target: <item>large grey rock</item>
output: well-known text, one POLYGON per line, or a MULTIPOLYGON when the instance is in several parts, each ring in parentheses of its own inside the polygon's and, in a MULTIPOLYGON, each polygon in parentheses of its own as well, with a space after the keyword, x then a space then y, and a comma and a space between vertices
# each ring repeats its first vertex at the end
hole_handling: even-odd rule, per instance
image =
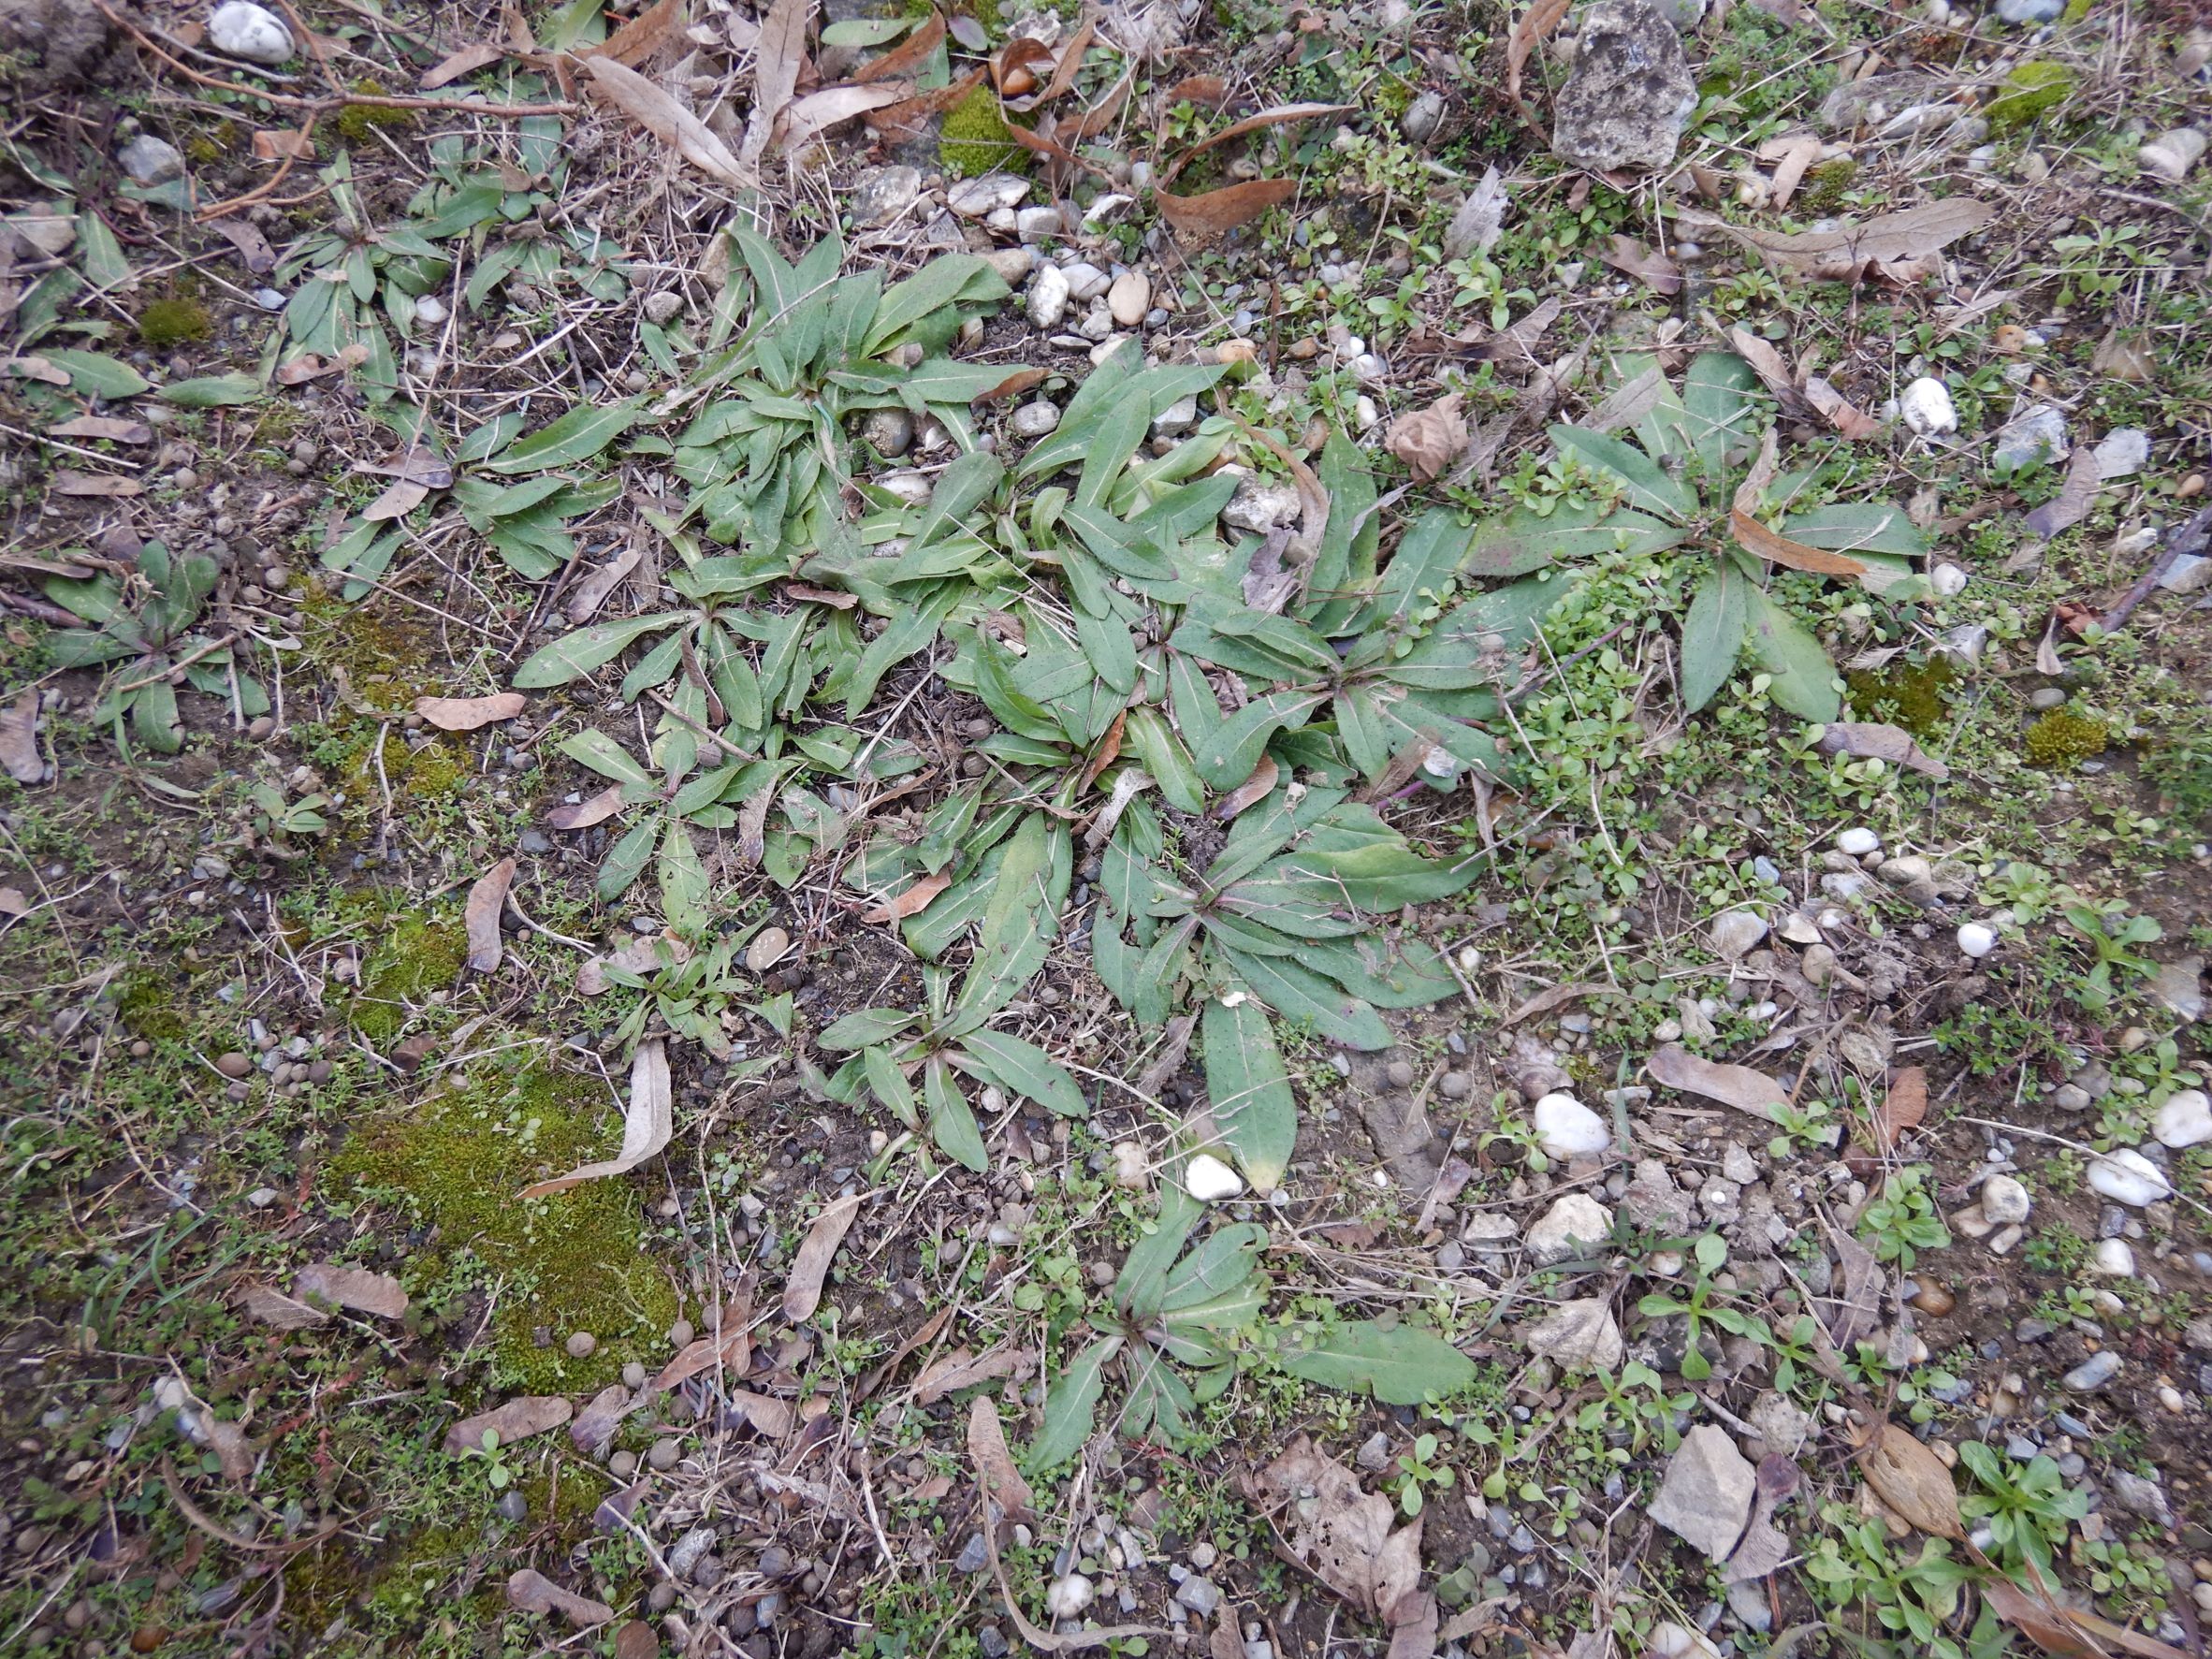
POLYGON ((2019 410, 1996 435, 1992 459, 2001 471, 2040 463, 2049 464, 2064 457, 2070 444, 2069 428, 2061 412, 2049 404, 2036 404, 2019 410))
POLYGON ((1599 0, 1585 16, 1571 73, 1557 100, 1552 148, 1565 161, 1599 171, 1663 169, 1674 161, 1682 127, 1696 103, 1696 91, 1676 29, 1658 9, 1641 0, 1599 0))
POLYGON ((1658 1492, 1647 1508, 1652 1521, 1668 1528, 1717 1564, 1732 1552, 1748 1525, 1756 1489, 1756 1471, 1724 1430, 1706 1423, 1691 1430, 1670 1461, 1658 1492))
POLYGON ((1586 1194, 1578 1192, 1563 1196, 1527 1230, 1526 1246, 1533 1264, 1541 1269, 1600 1251, 1612 1230, 1611 1212, 1586 1194))

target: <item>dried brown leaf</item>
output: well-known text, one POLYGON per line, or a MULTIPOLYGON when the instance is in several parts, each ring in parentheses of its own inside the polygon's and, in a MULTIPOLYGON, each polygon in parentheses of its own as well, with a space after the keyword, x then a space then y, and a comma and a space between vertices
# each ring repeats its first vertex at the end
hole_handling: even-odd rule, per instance
POLYGON ((1200 74, 1187 77, 1169 88, 1165 99, 1170 106, 1179 102, 1187 102, 1202 108, 1217 109, 1230 101, 1231 91, 1226 78, 1214 74, 1200 74))
POLYGON ((1398 1506, 1386 1495, 1364 1493, 1352 1471, 1317 1450, 1303 1434, 1252 1480, 1253 1494, 1268 1507, 1292 1555, 1362 1614, 1387 1623, 1394 1608, 1417 1615, 1419 1609, 1409 1601, 1419 1584, 1421 1518, 1392 1532, 1398 1506))
POLYGON ((32 380, 56 386, 67 386, 72 383, 70 374, 46 357, 37 356, 20 356, 7 359, 4 366, 7 372, 14 377, 32 380))
POLYGON ((1856 1457, 1868 1485, 1887 1507, 1919 1531, 1952 1541, 1965 1540, 1952 1473, 1931 1449, 1900 1426, 1884 1420, 1860 1448, 1856 1457))
POLYGON ((1586 997, 1623 995, 1616 987, 1599 982, 1565 982, 1534 995, 1506 1015, 1501 1025, 1510 1026, 1529 1018, 1549 1012, 1586 997))
POLYGON ((516 857, 509 855, 496 864, 473 884, 464 905, 464 927, 469 949, 467 967, 481 974, 496 971, 503 956, 503 937, 501 924, 504 905, 517 868, 516 857))
POLYGON ((1222 797, 1213 809, 1214 815, 1224 822, 1233 820, 1253 806, 1265 799, 1274 791, 1281 770, 1273 756, 1263 752, 1252 774, 1244 783, 1222 797))
POLYGON ((1951 242, 1984 228, 1996 214, 1993 205, 1970 197, 1955 196, 1827 230, 1789 235, 1747 229, 1695 210, 1681 209, 1678 215, 1683 224, 1725 236, 1758 254, 1768 264, 1812 277, 1850 278, 1871 267, 1883 268, 1895 278, 1907 279, 1915 274, 1914 262, 1928 259, 1951 242))
POLYGON ((1894 725, 1878 722, 1841 721, 1829 723, 1816 745, 1824 754, 1844 753, 1856 758, 1878 758, 1941 780, 1950 777, 1948 765, 1921 749, 1909 733, 1894 725))
POLYGON ((1418 1591, 1390 1608, 1387 1621, 1390 1627, 1390 1637, 1385 1659, 1427 1659, 1437 1650, 1439 1617, 1437 1601, 1433 1592, 1418 1591))
POLYGON ((750 1368, 750 1346, 749 1326, 750 1309, 749 1304, 724 1310, 721 1334, 700 1337, 686 1346, 648 1384, 647 1393, 666 1392, 710 1367, 725 1368, 741 1376, 750 1368))
POLYGON ((468 732, 517 717, 527 705, 524 695, 512 691, 464 698, 425 696, 416 699, 413 708, 429 724, 444 732, 468 732))
POLYGON ((633 68, 653 56, 680 28, 684 20, 684 0, 657 0, 656 4, 622 23, 602 45, 584 49, 579 56, 610 58, 633 68))
POLYGON ((253 134, 252 148, 255 158, 266 161, 284 160, 313 160, 316 153, 312 135, 300 129, 258 129, 253 134))
POLYGON ((96 439, 133 444, 143 444, 151 441, 153 429, 144 422, 116 416, 80 415, 47 428, 48 435, 68 439, 96 439))
POLYGON ((1006 1442, 994 1400, 986 1393, 973 1399, 968 1417, 968 1449, 988 1500, 997 1505, 1004 1517, 1011 1521, 1030 1514, 1034 1495, 1016 1466, 1006 1442))
POLYGON ((926 21, 895 47, 851 72, 851 80, 863 83, 891 80, 913 80, 946 36, 946 21, 942 14, 933 9, 926 21))
POLYGON ((509 1605, 517 1610, 539 1614, 557 1613, 581 1628, 606 1623, 616 1617, 613 1609, 606 1605, 561 1588, 533 1569, 523 1568, 512 1573, 506 1586, 509 1605))
POLYGON ((2047 541, 2084 520, 2095 507, 2103 477, 2093 447, 2083 444, 2072 450, 2065 477, 2058 495, 2037 506, 2026 516, 2025 525, 2032 533, 2047 541))
POLYGON ((237 1422, 217 1418, 211 1410, 202 1407, 198 1419, 199 1431, 216 1455, 220 1470, 225 1478, 241 1486, 252 1476, 256 1461, 256 1453, 242 1426, 237 1422))
MULTIPOLYGON (((723 184, 742 185, 747 174, 722 139, 664 90, 631 67, 610 58, 594 57, 584 65, 595 90, 696 168, 723 184)), ((793 0, 779 0, 779 11, 793 0)))
POLYGON ((144 485, 137 479, 105 474, 93 474, 72 470, 56 470, 50 478, 49 488, 53 493, 65 496, 113 498, 134 497, 143 492, 144 485))
POLYGON ((458 49, 423 75, 418 84, 422 91, 433 91, 501 61, 509 53, 504 45, 488 42, 476 42, 458 49))
POLYGON ((630 1099, 626 1110, 623 1141, 617 1157, 585 1165, 561 1176, 536 1183, 522 1189, 518 1197, 528 1199, 559 1192, 589 1180, 622 1174, 662 1151, 674 1133, 672 1083, 663 1040, 656 1038, 640 1044, 633 1059, 630 1099))
POLYGON ((1881 423, 1853 404, 1825 378, 1815 375, 1807 377, 1804 388, 1805 400, 1843 437, 1855 441, 1874 437, 1882 431, 1881 423))
POLYGON ((1669 1043, 1657 1048, 1645 1064, 1652 1076, 1664 1086, 1705 1097, 1751 1114, 1771 1120, 1775 1107, 1788 1102, 1788 1091, 1776 1080, 1751 1068, 1711 1061, 1695 1055, 1679 1044, 1669 1043))
POLYGON ((581 625, 590 620, 619 584, 640 561, 643 556, 642 546, 631 541, 605 563, 592 568, 576 588, 568 604, 567 616, 572 624, 581 625))
POLYGON ((1820 138, 1809 133, 1774 140, 1760 149, 1761 159, 1775 162, 1770 198, 1775 212, 1785 211, 1808 169, 1817 158, 1823 146, 1820 138))
POLYGON ((1245 1649, 1237 1609, 1225 1599, 1217 1611, 1216 1621, 1208 1637, 1210 1659, 1245 1659, 1245 1649))
POLYGON ((2139 339, 2123 336, 2114 327, 2102 339, 2092 357, 2091 370, 2103 376, 2138 384, 2147 383, 2154 378, 2156 364, 2148 347, 2139 339))
POLYGON ((399 479, 386 487, 371 504, 362 510, 361 516, 366 521, 382 522, 401 517, 421 504, 429 493, 424 485, 408 479, 399 479))
POLYGON ((1206 151, 1253 132, 1278 125, 1350 111, 1358 106, 1312 102, 1271 106, 1239 121, 1189 147, 1166 170, 1161 182, 1170 184, 1192 160, 1206 151))
POLYGON ((2114 1652, 2126 1652, 2143 1659, 2192 1659, 2187 1651, 2086 1611, 2061 1607, 2048 1594, 2040 1597, 1993 1574, 1982 1584, 1982 1594, 1995 1614, 2056 1659, 2109 1659, 2114 1652))
POLYGON ((1802 571, 1845 577, 1863 576, 1868 567, 1860 560, 1803 544, 1776 532, 1739 507, 1730 511, 1730 531, 1739 544, 1758 558, 1802 571))
POLYGON ((24 691, 15 702, 0 708, 0 766, 4 766, 8 776, 21 784, 36 784, 44 780, 45 763, 38 742, 39 716, 39 693, 33 690, 24 691))
POLYGON ((290 1331, 312 1328, 327 1323, 330 1315, 264 1285, 249 1283, 240 1292, 240 1302, 250 1317, 282 1331, 290 1331))
POLYGON ((252 274, 265 274, 274 268, 277 255, 259 228, 245 219, 226 216, 209 222, 207 227, 222 235, 231 242, 245 269, 252 274))
POLYGON ((1559 26, 1570 8, 1572 0, 1535 0, 1516 22, 1508 36, 1506 52, 1507 98, 1516 106, 1532 131, 1548 143, 1549 136, 1522 98, 1522 74, 1537 45, 1559 26))
POLYGON ((917 1403, 928 1406, 965 1388, 1014 1374, 1022 1361, 1021 1357, 1003 1343, 978 1356, 962 1347, 939 1357, 925 1367, 914 1385, 917 1403))
POLYGON ((410 1302, 397 1279, 388 1274, 321 1262, 301 1268, 295 1281, 293 1296, 296 1301, 327 1302, 351 1311, 394 1320, 403 1317, 410 1302))
POLYGON ((805 54, 806 40, 815 0, 775 0, 762 22, 755 60, 754 101, 741 149, 740 177, 749 178, 765 152, 777 122, 796 89, 805 54))
POLYGON ((869 924, 885 924, 898 922, 919 913, 952 883, 950 870, 922 877, 886 903, 865 911, 861 919, 869 924))
POLYGON ((568 1423, 575 1411, 567 1396, 519 1396, 457 1422, 448 1429, 443 1444, 447 1455, 458 1456, 482 1448, 487 1431, 494 1433, 502 1448, 568 1423))
POLYGON ((1165 190, 1155 191, 1161 215, 1177 234, 1202 238, 1224 235, 1254 220, 1272 208, 1288 202, 1297 194, 1297 181, 1291 179, 1256 180, 1192 196, 1178 196, 1165 190))
POLYGON ((646 1404, 648 1397, 642 1390, 636 1394, 618 1382, 600 1390, 569 1425, 570 1442, 586 1456, 596 1460, 603 1457, 624 1419, 646 1404))
MULTIPOLYGON (((888 138, 919 137, 927 121, 950 109, 986 80, 987 69, 981 65, 940 89, 925 92, 878 112, 869 126, 888 138)), ((1018 136, 1023 130, 1015 126, 1011 131, 1018 136)))
POLYGON ((731 1405, 743 1413, 753 1429, 765 1437, 780 1440, 791 1433, 795 1420, 794 1407, 788 1402, 744 1389, 733 1389, 728 1392, 731 1405))
POLYGON ((1670 297, 1681 292, 1682 278, 1680 267, 1672 260, 1625 235, 1614 234, 1608 247, 1598 252, 1603 262, 1642 282, 1656 293, 1670 297))
POLYGON ((910 81, 882 81, 866 84, 849 84, 822 89, 800 97, 787 106, 779 124, 779 144, 786 154, 799 152, 827 130, 882 108, 907 100, 914 91, 910 81))
POLYGON ((1925 1117, 1928 1102, 1927 1074, 1924 1068, 1913 1067, 1899 1069, 1891 1078, 1882 1106, 1871 1115, 1877 1151, 1888 1152, 1907 1131, 1918 1127, 1925 1117))
POLYGON ((1449 469, 1465 450, 1468 435, 1462 393, 1451 392, 1426 408, 1400 415, 1391 423, 1386 442, 1390 452, 1406 464, 1418 483, 1428 484, 1449 469))
POLYGON ((857 1193, 834 1201, 817 1216, 796 1252, 786 1283, 782 1304, 785 1319, 793 1326, 811 1319, 821 1302, 823 1286, 830 1265, 859 1212, 863 1200, 857 1193))
POLYGON ((621 785, 611 785, 580 802, 565 803, 547 811, 546 820, 548 827, 560 831, 575 831, 591 827, 618 814, 622 808, 621 785))

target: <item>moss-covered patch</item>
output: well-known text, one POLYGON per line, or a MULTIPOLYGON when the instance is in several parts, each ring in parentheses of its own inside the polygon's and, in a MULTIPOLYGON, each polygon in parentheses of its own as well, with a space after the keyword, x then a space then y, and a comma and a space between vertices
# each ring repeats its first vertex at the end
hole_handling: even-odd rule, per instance
POLYGON ((2109 733, 2103 723, 2060 708, 2045 714, 2028 727, 2025 736, 2025 755, 2030 764, 2051 770, 2069 770, 2085 759, 2103 753, 2109 743, 2109 733))
POLYGON ((948 173, 957 178, 972 178, 996 170, 1026 171, 1028 153, 1011 138, 994 93, 987 87, 980 87, 959 102, 945 115, 940 134, 939 159, 948 173))
POLYGON ((144 970, 128 977, 115 995, 118 1016, 132 1036, 152 1041, 180 1041, 187 1035, 191 1026, 176 1006, 182 987, 172 976, 144 970))
MULTIPOLYGON (((363 142, 377 128, 404 128, 411 124, 411 115, 406 109, 365 105, 349 105, 339 113, 335 124, 341 135, 351 143, 363 142)), ((356 94, 368 96, 386 96, 387 89, 373 78, 356 80, 352 89, 356 94)))
POLYGON ((491 1327, 498 1387, 531 1392, 574 1392, 604 1387, 633 1359, 657 1365, 666 1359, 664 1332, 680 1312, 676 1293, 647 1250, 647 1230, 634 1186, 622 1180, 600 1180, 527 1202, 515 1195, 528 1184, 611 1154, 620 1138, 612 1101, 600 1079, 534 1068, 509 1073, 487 1067, 458 1087, 430 1095, 360 1132, 332 1168, 337 1186, 408 1210, 429 1235, 406 1270, 411 1288, 449 1280, 471 1259, 496 1299, 491 1327), (582 1330, 598 1338, 596 1352, 581 1360, 566 1353, 565 1339, 582 1330))
POLYGON ((1880 670, 1857 670, 1845 675, 1852 713, 1859 720, 1890 721, 1921 737, 1935 735, 1948 718, 1948 706, 1944 693, 1957 673, 1947 658, 1937 655, 1919 664, 1900 664, 1880 670))
POLYGON ((458 976, 466 955, 465 935, 458 923, 415 912, 390 918, 366 964, 351 1011, 355 1026, 371 1041, 384 1042, 396 1036, 405 1022, 407 1005, 419 1002, 432 991, 449 988, 458 976))
POLYGON ((136 322, 139 339, 147 347, 158 350, 207 339, 213 326, 207 308, 188 296, 172 296, 152 300, 143 307, 136 322))

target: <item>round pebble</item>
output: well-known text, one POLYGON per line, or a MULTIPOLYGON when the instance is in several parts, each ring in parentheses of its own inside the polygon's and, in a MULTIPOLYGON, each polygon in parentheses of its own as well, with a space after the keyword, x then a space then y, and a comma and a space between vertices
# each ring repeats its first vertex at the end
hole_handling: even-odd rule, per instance
POLYGON ((647 1455, 647 1462, 654 1471, 664 1472, 674 1468, 680 1460, 681 1450, 677 1442, 673 1438, 664 1436, 653 1442, 647 1455))
POLYGON ((1880 836, 1872 829, 1863 826, 1853 826, 1838 834, 1835 844, 1838 851, 1853 857, 1860 857, 1879 850, 1881 843, 1880 836))
POLYGON ((644 1388, 648 1380, 649 1373, 641 1361, 633 1361, 624 1365, 621 1375, 623 1385, 633 1390, 644 1388))
POLYGON ((1408 1061, 1401 1059, 1390 1062, 1387 1069, 1387 1078, 1391 1086, 1399 1088, 1409 1087, 1414 1082, 1416 1074, 1414 1066, 1408 1061))
POLYGON ((695 1339, 694 1328, 689 1320, 678 1319, 670 1328, 667 1333, 669 1343, 675 1347, 681 1348, 688 1346, 695 1339))
POLYGON ((250 1076, 253 1069, 253 1062, 247 1055, 241 1052, 230 1052, 218 1056, 213 1063, 216 1070, 225 1077, 234 1080, 242 1080, 250 1076))
POLYGON ((568 1355, 573 1358, 583 1359, 591 1355, 597 1348, 597 1339, 591 1332, 580 1331, 573 1333, 567 1338, 564 1346, 568 1355))
POLYGON ((1996 949, 1999 939, 1996 930, 1986 923, 1970 922, 1957 928, 1957 941, 1959 951, 1969 958, 1978 959, 1987 956, 1996 949))

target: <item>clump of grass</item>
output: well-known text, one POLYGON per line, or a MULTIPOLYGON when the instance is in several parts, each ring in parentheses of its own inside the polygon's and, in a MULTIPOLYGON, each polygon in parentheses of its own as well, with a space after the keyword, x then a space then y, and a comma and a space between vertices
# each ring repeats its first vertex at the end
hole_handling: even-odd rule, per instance
POLYGON ((2109 744, 2109 733, 2104 724, 2062 708, 2049 711, 2029 726, 2025 737, 2025 753, 2030 764, 2048 770, 2070 770, 2085 759, 2103 753, 2109 744))
POLYGON ((211 333, 212 320, 205 305, 186 296, 170 296, 150 301, 139 313, 137 323, 138 337, 146 346, 158 350, 204 340, 211 333))

